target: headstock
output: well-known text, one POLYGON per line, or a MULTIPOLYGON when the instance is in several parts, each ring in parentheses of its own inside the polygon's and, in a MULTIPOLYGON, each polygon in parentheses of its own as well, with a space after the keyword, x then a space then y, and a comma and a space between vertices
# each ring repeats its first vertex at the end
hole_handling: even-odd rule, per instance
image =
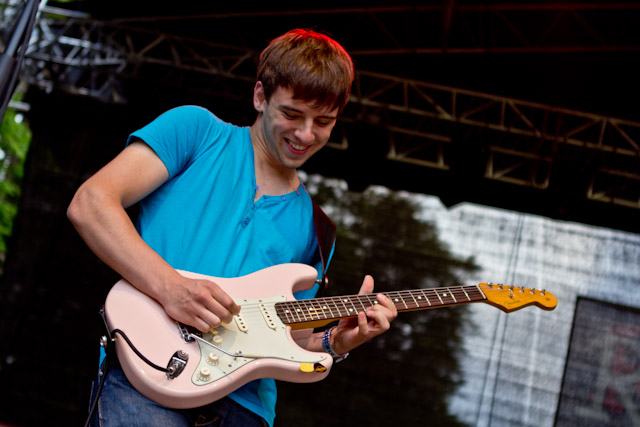
POLYGON ((557 298, 552 294, 545 290, 537 290, 530 288, 519 287, 496 284, 480 283, 479 286, 481 290, 487 298, 485 302, 494 306, 507 313, 518 310, 530 305, 535 305, 544 310, 553 310, 557 305, 557 298))

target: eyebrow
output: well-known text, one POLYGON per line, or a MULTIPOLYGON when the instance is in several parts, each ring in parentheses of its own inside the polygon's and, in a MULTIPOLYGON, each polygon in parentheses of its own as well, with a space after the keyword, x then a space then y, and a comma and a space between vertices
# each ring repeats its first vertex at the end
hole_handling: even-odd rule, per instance
MULTIPOLYGON (((303 111, 293 107, 285 105, 280 105, 278 109, 283 110, 285 111, 299 114, 303 114, 303 111)), ((337 120, 337 115, 328 114, 324 114, 316 117, 316 118, 320 118, 333 120, 337 120)))

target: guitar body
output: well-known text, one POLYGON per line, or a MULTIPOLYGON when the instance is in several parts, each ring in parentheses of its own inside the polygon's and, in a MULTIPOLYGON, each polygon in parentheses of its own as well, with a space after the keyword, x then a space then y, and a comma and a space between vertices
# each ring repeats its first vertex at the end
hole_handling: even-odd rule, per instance
POLYGON ((110 331, 121 330, 141 354, 156 365, 167 368, 178 353, 184 368, 171 379, 166 373, 152 367, 134 352, 124 339, 115 334, 117 357, 129 381, 141 394, 169 408, 189 408, 204 405, 220 399, 252 380, 267 378, 300 383, 320 381, 328 375, 334 359, 327 354, 307 351, 295 343, 290 326, 285 325, 275 313, 274 303, 295 300, 293 292, 311 288, 317 277, 317 271, 312 267, 301 264, 285 264, 267 268, 239 278, 220 278, 180 271, 185 276, 212 280, 222 287, 241 307, 241 313, 229 324, 225 324, 214 331, 200 335, 202 340, 190 338, 178 324, 166 314, 161 305, 124 280, 120 280, 110 291, 105 302, 105 318, 110 331))

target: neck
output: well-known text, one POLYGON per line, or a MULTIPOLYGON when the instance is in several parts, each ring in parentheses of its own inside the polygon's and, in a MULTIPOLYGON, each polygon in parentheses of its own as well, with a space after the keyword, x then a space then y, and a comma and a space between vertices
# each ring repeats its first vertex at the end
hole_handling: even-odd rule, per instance
POLYGON ((251 141, 254 152, 254 162, 256 183, 258 186, 256 193, 256 200, 262 195, 283 195, 296 190, 300 184, 296 169, 286 167, 273 156, 268 149, 264 139, 264 135, 261 132, 259 119, 250 128, 251 141))
MULTIPOLYGON (((319 298, 307 300, 299 300, 283 302, 275 304, 278 315, 284 323, 295 329, 307 327, 319 327, 336 320, 355 317, 359 311, 366 311, 368 307, 378 303, 375 294, 356 295, 319 298)), ((412 290, 388 292, 383 293, 393 302, 398 312, 412 311, 484 301, 486 297, 478 286, 453 286, 442 288, 424 288, 412 290)))

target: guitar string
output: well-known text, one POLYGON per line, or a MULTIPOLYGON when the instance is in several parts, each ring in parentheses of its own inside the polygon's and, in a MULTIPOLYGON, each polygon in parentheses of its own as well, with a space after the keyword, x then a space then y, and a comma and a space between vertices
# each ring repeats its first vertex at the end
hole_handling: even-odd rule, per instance
MULTIPOLYGON (((477 286, 454 286, 442 288, 426 288, 411 290, 383 292, 387 297, 402 298, 401 304, 417 304, 416 298, 420 299, 423 297, 433 299, 431 302, 448 304, 457 300, 471 302, 481 299, 482 295, 477 286)), ((363 305, 365 304, 370 305, 375 304, 375 294, 365 294, 363 295, 356 295, 327 297, 312 299, 269 302, 260 302, 241 304, 246 314, 247 310, 255 308, 257 312, 261 311, 261 306, 267 305, 272 306, 281 305, 284 307, 295 307, 310 308, 314 310, 325 310, 330 311, 334 310, 343 311, 340 307, 335 305, 343 305, 345 304, 353 306, 356 304, 363 305), (322 308, 328 304, 335 307, 322 308)), ((421 300, 419 305, 423 303, 421 300)))
MULTIPOLYGON (((242 310, 240 314, 244 317, 256 314, 263 314, 262 306, 268 305, 270 309, 275 309, 277 314, 282 320, 298 322, 304 322, 354 316, 354 310, 358 304, 365 308, 374 304, 375 294, 328 297, 315 299, 241 304, 242 310), (287 319, 282 319, 283 315, 287 319)), ((412 290, 384 292, 387 296, 402 300, 393 302, 401 308, 426 308, 430 306, 439 306, 462 302, 474 302, 483 298, 476 286, 454 286, 443 288, 427 288, 412 290), (469 297, 470 291, 474 298, 469 297), (423 301, 422 297, 426 298, 427 302, 423 301), (420 299, 416 301, 416 296, 420 299)))
MULTIPOLYGON (((356 313, 376 304, 376 294, 370 294, 327 297, 303 300, 256 302, 241 304, 242 309, 240 316, 249 320, 253 316, 269 317, 273 310, 283 323, 288 324, 311 322, 321 320, 336 320, 347 317, 355 317, 356 313)), ((391 299, 398 309, 422 309, 439 307, 456 304, 478 302, 486 299, 477 284, 469 286, 456 286, 437 288, 426 288, 410 290, 381 292, 391 299)), ((504 291, 512 291, 525 288, 504 287, 504 291)))

